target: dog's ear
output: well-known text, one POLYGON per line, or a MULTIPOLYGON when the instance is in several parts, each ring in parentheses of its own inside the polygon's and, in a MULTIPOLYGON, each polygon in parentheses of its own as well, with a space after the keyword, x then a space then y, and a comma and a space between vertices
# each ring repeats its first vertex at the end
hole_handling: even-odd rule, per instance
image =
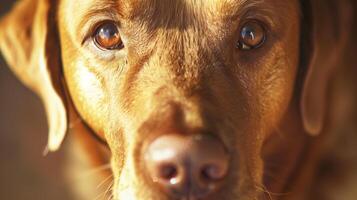
POLYGON ((306 69, 305 79, 302 87, 301 100, 301 112, 303 124, 307 132, 312 135, 317 135, 321 132, 323 128, 328 105, 327 98, 329 86, 332 76, 337 68, 339 58, 342 56, 344 47, 347 41, 350 26, 351 6, 349 0, 303 0, 302 9, 304 10, 302 24, 302 35, 308 36, 302 40, 302 58, 306 60, 302 62, 306 69))
POLYGON ((38 94, 44 103, 46 111, 49 127, 48 150, 53 151, 57 150, 60 146, 65 136, 67 129, 67 115, 64 95, 61 84, 62 81, 60 48, 57 33, 55 8, 57 4, 55 0, 22 0, 16 4, 9 14, 0 21, 0 49, 6 61, 16 76, 27 86, 38 94))

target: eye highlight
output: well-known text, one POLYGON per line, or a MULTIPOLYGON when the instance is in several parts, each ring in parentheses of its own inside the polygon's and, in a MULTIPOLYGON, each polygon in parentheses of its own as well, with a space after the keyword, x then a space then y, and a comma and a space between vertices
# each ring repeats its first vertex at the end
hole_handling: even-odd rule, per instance
POLYGON ((242 27, 240 30, 240 34, 238 44, 237 42, 237 47, 241 50, 245 50, 245 51, 259 48, 263 45, 266 39, 266 31, 264 27, 260 22, 253 20, 252 21, 246 22, 242 27))
POLYGON ((118 27, 115 23, 110 21, 106 21, 106 22, 101 23, 96 29, 94 33, 93 39, 97 47, 103 50, 118 50, 124 48, 124 46, 120 36, 118 27))

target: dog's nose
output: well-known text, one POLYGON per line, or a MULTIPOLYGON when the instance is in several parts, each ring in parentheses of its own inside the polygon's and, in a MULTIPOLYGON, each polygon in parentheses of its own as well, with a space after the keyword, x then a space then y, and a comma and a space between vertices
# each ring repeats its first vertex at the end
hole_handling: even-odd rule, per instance
POLYGON ((160 186, 171 196, 177 198, 187 198, 191 199, 202 198, 215 192, 219 187, 227 174, 229 163, 229 157, 224 146, 219 140, 207 135, 181 136, 183 135, 165 135, 156 139, 146 147, 144 155, 145 157, 145 164, 149 176, 153 182, 160 186))

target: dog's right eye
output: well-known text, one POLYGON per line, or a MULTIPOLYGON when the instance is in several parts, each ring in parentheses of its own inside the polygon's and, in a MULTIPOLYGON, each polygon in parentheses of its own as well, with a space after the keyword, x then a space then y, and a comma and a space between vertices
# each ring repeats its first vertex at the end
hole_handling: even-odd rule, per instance
POLYGON ((108 21, 99 25, 96 29, 93 38, 95 43, 98 48, 105 50, 115 50, 122 49, 124 46, 120 36, 118 27, 114 22, 108 21))

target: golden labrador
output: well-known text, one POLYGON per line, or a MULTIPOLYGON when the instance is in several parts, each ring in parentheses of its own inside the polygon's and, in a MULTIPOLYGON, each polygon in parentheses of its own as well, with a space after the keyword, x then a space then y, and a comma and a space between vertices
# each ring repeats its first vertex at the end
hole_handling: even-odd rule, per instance
MULTIPOLYGON (((48 151, 57 151, 65 137, 67 130, 71 129, 86 151, 94 166, 100 166, 110 161, 114 185, 108 198, 124 200, 212 200, 293 199, 311 183, 309 173, 317 164, 318 150, 323 137, 313 138, 328 128, 325 122, 329 121, 329 88, 340 63, 352 26, 353 2, 348 0, 170 0, 20 0, 8 16, 3 17, 0 26, 0 48, 10 67, 19 78, 42 98, 46 108, 49 126, 48 151)), ((86 188, 87 199, 95 199, 92 188, 86 188)))

